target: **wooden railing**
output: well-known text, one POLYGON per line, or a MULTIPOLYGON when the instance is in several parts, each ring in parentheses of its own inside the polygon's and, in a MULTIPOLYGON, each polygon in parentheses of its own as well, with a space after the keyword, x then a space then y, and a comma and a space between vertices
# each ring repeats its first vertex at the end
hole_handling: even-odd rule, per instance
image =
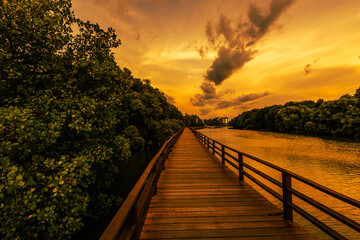
POLYGON ((156 195, 157 187, 157 183, 161 173, 164 168, 166 160, 174 145, 184 129, 181 129, 167 141, 156 155, 150 162, 148 166, 143 173, 114 217, 100 238, 102 240, 125 239, 139 239, 152 196, 156 195))
POLYGON ((295 179, 324 193, 348 204, 360 210, 360 201, 351 198, 314 182, 306 178, 258 158, 224 145, 216 140, 212 139, 193 129, 191 129, 195 135, 199 140, 213 155, 218 156, 223 164, 226 162, 233 167, 238 170, 240 181, 244 181, 244 176, 245 176, 282 202, 284 218, 287 220, 293 221, 293 209, 302 216, 327 234, 335 239, 348 239, 336 231, 332 228, 321 221, 293 202, 293 196, 295 196, 326 214, 356 231, 360 232, 360 224, 357 222, 330 208, 308 196, 306 194, 292 188, 292 179, 295 179), (244 157, 248 158, 264 165, 281 173, 282 177, 282 181, 277 180, 265 173, 251 166, 243 161, 244 157), (248 169, 253 172, 282 189, 282 194, 280 194, 249 173, 248 169))

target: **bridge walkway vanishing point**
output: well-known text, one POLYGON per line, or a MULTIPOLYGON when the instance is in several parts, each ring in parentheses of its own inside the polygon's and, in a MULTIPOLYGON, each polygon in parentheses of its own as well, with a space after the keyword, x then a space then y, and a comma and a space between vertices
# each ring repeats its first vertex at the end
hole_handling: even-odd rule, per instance
POLYGON ((295 223, 284 219, 281 211, 245 182, 239 180, 238 176, 224 165, 206 150, 196 138, 190 129, 186 128, 176 143, 166 163, 165 167, 157 184, 157 194, 152 199, 141 234, 141 239, 255 239, 259 240, 268 239, 313 239, 315 238, 295 223))

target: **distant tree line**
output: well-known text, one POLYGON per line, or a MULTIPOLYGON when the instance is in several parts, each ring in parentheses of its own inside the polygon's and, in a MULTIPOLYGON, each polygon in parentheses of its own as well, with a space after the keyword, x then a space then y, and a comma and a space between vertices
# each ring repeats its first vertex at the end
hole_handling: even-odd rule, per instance
POLYGON ((117 66, 111 49, 118 47, 120 43, 113 29, 103 30, 96 24, 82 21, 73 15, 70 0, 33 0, 13 0, 0 3, 0 175, 0 239, 66 239, 83 227, 84 218, 97 218, 106 214, 111 206, 120 205, 122 200, 111 193, 110 186, 118 170, 119 162, 129 157, 132 152, 161 146, 167 139, 184 125, 184 118, 179 110, 167 102, 163 93, 151 86, 149 81, 134 78, 128 69, 121 69, 117 66))
POLYGON ((196 115, 193 115, 185 114, 184 119, 185 125, 188 126, 203 126, 204 124, 202 119, 200 119, 200 117, 196 115))
POLYGON ((206 119, 200 119, 200 117, 196 115, 191 115, 185 114, 184 119, 185 125, 188 126, 223 126, 225 125, 222 118, 218 117, 206 119))
POLYGON ((221 126, 222 124, 219 117, 215 117, 217 118, 204 119, 204 124, 208 126, 221 126))
POLYGON ((244 112, 232 120, 230 123, 234 128, 260 130, 268 130, 282 132, 291 132, 311 134, 337 136, 355 138, 360 139, 360 87, 353 96, 347 94, 336 100, 330 101, 325 101, 320 98, 317 102, 311 101, 293 102, 289 102, 283 105, 276 105, 244 112))

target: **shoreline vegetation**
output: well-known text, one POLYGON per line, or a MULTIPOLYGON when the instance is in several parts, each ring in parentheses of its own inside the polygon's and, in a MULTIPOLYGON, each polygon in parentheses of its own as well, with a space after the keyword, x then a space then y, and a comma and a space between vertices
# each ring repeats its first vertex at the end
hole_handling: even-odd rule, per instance
POLYGON ((336 100, 326 101, 320 99, 316 102, 312 101, 292 102, 285 103, 284 105, 275 105, 258 109, 254 109, 244 112, 231 120, 229 124, 235 129, 242 129, 268 131, 326 137, 332 137, 356 140, 360 141, 360 87, 353 96, 348 94, 345 95, 336 100))

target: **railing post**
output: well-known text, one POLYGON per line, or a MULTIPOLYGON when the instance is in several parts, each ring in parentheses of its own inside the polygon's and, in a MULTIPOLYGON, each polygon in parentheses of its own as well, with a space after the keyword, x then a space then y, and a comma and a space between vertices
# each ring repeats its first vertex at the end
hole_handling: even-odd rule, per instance
POLYGON ((222 146, 222 151, 221 153, 222 155, 221 154, 222 164, 225 164, 225 146, 224 145, 220 145, 222 146))
POLYGON ((291 175, 285 172, 282 172, 282 179, 283 197, 283 204, 284 218, 287 220, 293 221, 293 210, 291 206, 290 205, 292 202, 292 194, 290 191, 292 185, 291 180, 291 175))
POLYGON ((163 157, 162 162, 162 170, 165 170, 165 161, 168 155, 168 149, 166 149, 163 153, 165 152, 166 153, 162 155, 164 156, 161 157, 163 157))
POLYGON ((207 138, 207 149, 209 149, 209 138, 207 138))
POLYGON ((239 169, 239 181, 244 181, 243 166, 243 155, 240 153, 238 153, 239 169))
POLYGON ((212 150, 212 154, 215 155, 215 140, 213 140, 212 150))
MULTIPOLYGON (((157 195, 157 181, 155 181, 153 182, 154 186, 153 196, 154 194, 154 196, 157 195)), ((151 171, 151 173, 154 173, 155 175, 155 180, 156 178, 157 170, 157 166, 155 165, 157 165, 156 163, 151 171)), ((162 156, 160 154, 159 158, 162 157, 162 161, 163 166, 161 167, 164 167, 165 155, 166 154, 162 154, 162 156)))

